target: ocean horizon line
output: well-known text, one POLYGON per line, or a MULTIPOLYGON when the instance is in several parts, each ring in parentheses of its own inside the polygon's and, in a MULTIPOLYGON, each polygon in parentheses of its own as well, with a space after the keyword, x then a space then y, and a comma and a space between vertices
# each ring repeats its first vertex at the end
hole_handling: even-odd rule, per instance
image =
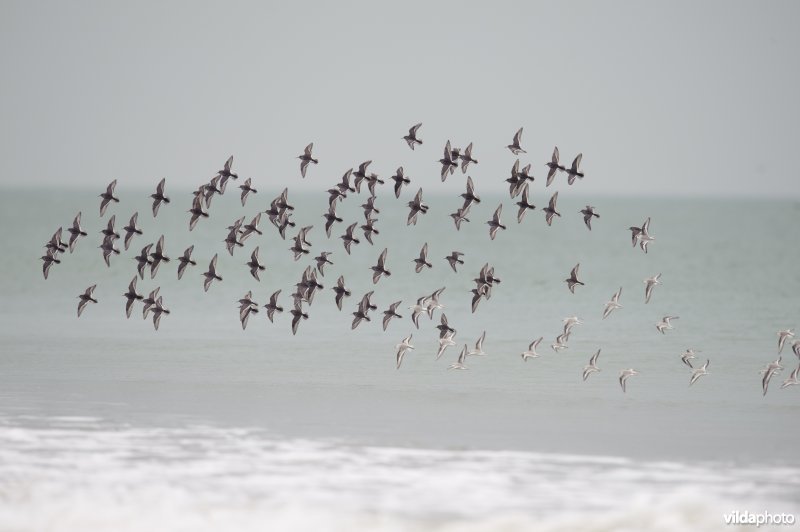
MULTIPOLYGON (((800 190, 797 195, 761 193, 757 194, 728 192, 720 194, 697 193, 683 194, 678 192, 645 194, 636 192, 628 193, 613 193, 605 191, 586 192, 579 190, 570 193, 569 199, 590 200, 594 198, 629 200, 652 200, 743 201, 756 201, 774 203, 795 203, 800 205, 800 190)), ((84 192, 97 192, 98 187, 84 184, 74 186, 62 185, 32 185, 28 183, 0 184, 0 191, 15 193, 34 193, 42 190, 79 193, 84 192)), ((259 187, 258 193, 270 198, 281 193, 283 188, 290 187, 290 193, 304 196, 325 195, 325 191, 312 186, 294 187, 290 185, 259 187)), ((452 197, 453 190, 423 188, 425 197, 452 197)), ((117 185, 117 190, 138 191, 145 193, 153 193, 155 182, 152 188, 140 185, 129 186, 122 182, 117 185)), ((482 191, 481 195, 494 198, 509 195, 504 186, 499 186, 482 191)), ((171 194, 182 194, 191 195, 195 188, 182 185, 170 187, 171 194)), ((559 189, 554 188, 545 190, 554 192, 559 189)), ((367 191, 358 195, 370 195, 367 191)), ((233 189, 238 189, 238 185, 234 184, 233 189)), ((409 200, 414 194, 408 193, 409 200)), ((402 196, 397 201, 405 201, 402 196)), ((231 195, 239 195, 238 191, 231 195)))

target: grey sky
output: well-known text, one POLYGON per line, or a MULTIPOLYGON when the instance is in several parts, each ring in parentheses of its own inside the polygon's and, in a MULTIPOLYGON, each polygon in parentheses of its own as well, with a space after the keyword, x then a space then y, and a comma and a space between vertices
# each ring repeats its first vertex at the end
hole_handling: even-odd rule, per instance
POLYGON ((482 190, 503 188, 514 158, 505 148, 518 126, 525 126, 524 142, 538 179, 555 143, 566 160, 582 150, 586 179, 579 183, 581 192, 619 194, 717 194, 800 196, 800 180, 793 159, 800 141, 799 2, 481 2, 469 7, 463 2, 324 3, 78 2, 3 2, 0 26, 2 184, 47 185, 55 183, 103 186, 114 176, 121 184, 149 186, 165 175, 169 185, 190 187, 210 178, 231 153, 237 169, 265 189, 281 186, 325 188, 348 168, 365 159, 374 159, 375 170, 387 176, 403 163, 416 183, 432 186, 438 180, 436 160, 447 138, 460 147, 473 140, 480 164, 471 173, 482 190), (321 161, 302 182, 296 157, 311 140, 321 161), (400 138, 419 120, 425 148, 412 153, 400 138))

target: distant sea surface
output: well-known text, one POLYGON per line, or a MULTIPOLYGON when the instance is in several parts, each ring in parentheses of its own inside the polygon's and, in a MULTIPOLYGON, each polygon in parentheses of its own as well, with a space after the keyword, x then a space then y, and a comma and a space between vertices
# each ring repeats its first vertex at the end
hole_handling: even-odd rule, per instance
POLYGON ((552 191, 536 190, 530 200, 538 206, 518 225, 513 200, 484 193, 459 233, 448 216, 462 201, 455 195, 426 195, 430 210, 415 227, 404 224, 412 188, 397 201, 386 185, 379 195, 375 246, 362 239, 348 257, 339 238, 348 224, 362 220, 366 193, 346 199, 330 240, 323 231, 327 199, 323 194, 289 193, 298 226, 310 225, 311 254, 297 262, 265 216, 261 236, 253 236, 231 257, 224 249, 225 228, 240 216, 251 218, 281 191, 260 190, 243 209, 233 182, 225 196, 213 198, 209 217, 188 232, 189 190, 167 190, 172 200, 153 220, 147 190, 118 189, 121 200, 100 220, 98 190, 3 190, 0 200, 3 251, 0 263, 0 530, 727 530, 722 515, 734 511, 792 513, 800 520, 799 386, 779 389, 798 361, 788 344, 783 352, 784 371, 774 377, 767 395, 762 397, 759 369, 777 357, 777 330, 800 326, 800 203, 787 201, 713 199, 592 198, 600 215, 589 232, 578 212, 588 201, 562 193, 559 217, 547 228, 542 210, 552 191), (137 284, 145 294, 158 285, 170 313, 155 332, 138 305, 126 320, 123 294, 135 272, 133 256, 163 233, 171 262, 137 284), (334 252, 314 301, 296 336, 291 335, 290 295, 304 268, 322 250, 334 252), (458 342, 436 361, 438 312, 414 329, 407 306, 444 286, 441 302, 458 342), (59 226, 68 227, 79 209, 88 236, 42 279, 42 246, 59 226), (136 210, 144 233, 106 269, 98 247, 103 223, 114 214, 119 232, 136 210), (285 311, 269 324, 263 308, 242 332, 236 301, 249 290, 262 306, 277 289, 285 311), (473 315, 470 311, 472 280, 487 261, 501 281, 473 315), (649 218, 655 239, 646 254, 631 247, 629 227, 649 218), (484 357, 467 357, 468 371, 447 371, 464 343, 472 346, 485 329, 484 357), (698 350, 696 366, 710 358, 709 373, 689 388, 690 371, 679 358, 687 347, 698 350), (371 289, 379 309, 354 331, 349 327, 359 299, 371 289), (562 353, 550 349, 567 315, 581 317, 562 353), (370 269, 385 246, 392 275, 373 286, 370 269), (215 252, 222 280, 204 294, 201 274, 215 252), (330 289, 341 274, 354 294, 338 312, 330 289), (177 257, 192 243, 198 264, 177 281, 177 257), (257 283, 244 264, 256 244, 267 268, 257 283), (501 201, 506 229, 491 242, 486 222, 501 201), (78 294, 95 282, 98 302, 76 318, 78 294), (412 332, 414 349, 395 370, 395 344, 412 332), (416 275, 412 261, 426 241, 433 268, 416 275), (621 309, 601 321, 604 304, 622 286, 621 309), (584 285, 571 294, 563 281, 577 262, 584 285), (401 318, 381 329, 382 311, 399 299, 401 318), (650 304, 644 304, 644 278, 663 273, 650 304), (600 371, 581 381, 582 368, 598 348, 600 371), (541 335, 540 358, 523 362, 519 354, 541 335), (443 258, 455 249, 466 253, 456 275, 443 258), (622 394, 618 373, 629 366, 639 371, 622 394), (664 336, 654 326, 665 315, 680 316, 664 336))

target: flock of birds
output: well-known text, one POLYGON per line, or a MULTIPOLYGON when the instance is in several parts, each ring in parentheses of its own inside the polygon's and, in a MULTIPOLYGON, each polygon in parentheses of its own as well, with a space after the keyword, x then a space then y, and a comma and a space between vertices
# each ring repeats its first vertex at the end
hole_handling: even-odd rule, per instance
MULTIPOLYGON (((337 213, 337 206, 351 194, 360 194, 365 183, 369 195, 363 207, 365 222, 349 224, 340 238, 347 254, 360 242, 358 229, 369 244, 379 232, 375 215, 381 213, 375 204, 378 186, 386 182, 369 169, 372 161, 364 161, 356 170, 348 169, 337 184, 329 190, 328 210, 323 214, 326 235, 330 239, 333 226, 344 221, 337 213)), ((158 330, 162 317, 170 314, 158 287, 145 296, 137 291, 137 278, 144 279, 147 269, 154 280, 161 265, 170 261, 162 234, 156 242, 145 245, 136 257, 137 270, 124 294, 126 316, 130 318, 135 304, 141 301, 143 318, 152 313, 153 327, 158 330)), ((231 256, 253 235, 263 235, 260 227, 262 215, 266 215, 283 240, 288 228, 297 227, 292 218, 294 209, 285 190, 270 202, 270 208, 259 213, 247 223, 245 216, 235 220, 227 229, 225 248, 231 256)), ((323 251, 304 270, 292 294, 291 327, 295 335, 301 321, 309 318, 305 307, 312 304, 316 293, 325 287, 318 281, 326 265, 331 265, 331 252, 323 251)), ((188 230, 194 230, 200 219, 208 219, 213 196, 225 194, 228 183, 240 177, 232 169, 233 155, 209 182, 201 184, 193 193, 188 230)), ((80 239, 89 236, 82 227, 80 211, 67 229, 70 238, 65 242, 60 227, 45 245, 46 253, 42 258, 44 279, 67 250, 71 253, 80 239)), ((508 179, 510 197, 517 200, 517 222, 522 223, 527 212, 536 208, 530 201, 529 187, 534 180, 530 163, 520 169, 520 160, 516 159, 508 179)), ((471 142, 464 150, 452 147, 448 139, 443 151, 440 173, 443 182, 459 168, 465 175, 471 165, 477 165, 471 142)), ((585 176, 581 170, 582 154, 576 156, 569 167, 561 164, 557 146, 548 162, 545 187, 549 187, 559 173, 565 174, 568 186, 585 176)), ((471 299, 473 314, 482 300, 491 298, 492 289, 501 282, 490 263, 485 263, 476 277, 471 299)), ((421 315, 427 315, 432 321, 435 311, 445 308, 440 300, 444 291, 444 286, 428 295, 424 295, 408 308, 413 325, 419 330, 421 315)), ((111 215, 101 233, 103 237, 99 247, 106 265, 111 267, 111 257, 121 253, 115 242, 122 237, 116 229, 116 215, 111 215)), ((468 218, 471 207, 481 201, 471 177, 467 177, 462 206, 450 215, 458 231, 468 218)), ((456 345, 456 330, 449 325, 446 315, 441 311, 439 322, 439 345, 436 358, 440 358, 448 347, 456 345)), ((467 356, 486 356, 483 346, 487 334, 484 330, 472 349, 464 343, 457 359, 448 369, 466 370, 467 356)), ((291 249, 295 262, 309 255, 312 245, 308 238, 313 226, 298 228, 291 249)), ((655 238, 650 232, 650 217, 641 226, 630 226, 632 246, 646 252, 655 238)), ((351 328, 355 330, 378 307, 372 303, 373 290, 362 296, 354 312, 351 328)), ((699 368, 691 363, 698 351, 687 349, 680 358, 690 371, 689 386, 708 374, 709 359, 699 368)), ((260 307, 249 290, 239 301, 239 317, 243 330, 247 326, 250 316, 259 312, 260 307)), ((408 205, 407 225, 416 225, 419 216, 427 213, 429 208, 423 200, 423 191, 420 187, 408 205)), ((556 353, 566 349, 572 328, 583 323, 577 316, 564 318, 563 331, 550 346, 556 353)), ((388 265, 388 248, 384 248, 372 270, 373 285, 391 274, 388 265)), ((135 212, 124 227, 124 249, 128 250, 134 238, 143 235, 135 212)), ((157 217, 160 207, 170 203, 162 178, 151 197, 153 218, 157 217)), ((215 253, 202 277, 205 291, 223 278, 217 269, 217 257, 215 253)), ((109 205, 121 202, 115 195, 116 179, 100 195, 100 218, 104 217, 109 205)), ((502 202, 487 222, 489 237, 494 240, 499 231, 508 229, 502 222, 502 202)), ((783 369, 780 357, 761 370, 763 395, 767 393, 770 379, 783 369)), ((397 199, 411 181, 401 165, 392 176, 394 194, 397 199)), ((299 157, 301 177, 305 178, 311 164, 318 165, 311 142, 299 157)), ((332 289, 337 307, 341 311, 344 299, 353 295, 340 275, 332 289)), ((264 307, 270 322, 285 309, 279 304, 280 289, 272 293, 264 307)), ((256 245, 246 265, 257 282, 266 267, 259 259, 259 249, 256 245)), ((196 266, 191 245, 177 260, 177 278, 181 279, 188 267, 196 266)), ((406 353, 414 348, 410 333, 396 345, 396 368, 400 368, 406 353)), ((77 316, 81 316, 88 305, 99 303, 93 296, 95 284, 78 296, 77 316)), ((543 209, 548 227, 562 214, 557 209, 558 191, 543 209)), ((397 310, 403 301, 395 301, 383 312, 382 325, 384 332, 392 320, 403 318, 397 310)), ((432 267, 426 242, 413 262, 417 273, 432 267)), ((579 275, 580 264, 576 264, 564 281, 571 293, 584 284, 579 275)), ((605 305, 601 319, 606 319, 620 307, 621 286, 605 305)), ((423 144, 418 132, 422 124, 418 122, 403 138, 411 150, 423 144)), ((242 207, 256 192, 250 177, 239 186, 242 207)), ((655 287, 661 284, 661 273, 645 280, 645 303, 649 303, 655 287)), ((538 337, 520 354, 523 361, 539 357, 537 349, 544 337, 538 337)), ((514 156, 527 153, 522 147, 522 127, 507 148, 514 156)), ((592 229, 592 220, 601 216, 588 204, 580 213, 588 230, 592 229)), ((583 380, 598 371, 599 349, 583 369, 583 380)), ((462 251, 454 251, 445 258, 454 272, 464 263, 462 251)), ((672 321, 680 317, 667 315, 654 325, 661 334, 673 329, 672 321)), ((619 385, 625 393, 628 379, 640 373, 633 368, 620 370, 619 385)), ((794 337, 794 330, 778 331, 779 356, 786 342, 794 337)), ((792 371, 780 388, 798 384, 798 367, 792 371)), ((794 354, 800 359, 799 339, 790 344, 794 354)))

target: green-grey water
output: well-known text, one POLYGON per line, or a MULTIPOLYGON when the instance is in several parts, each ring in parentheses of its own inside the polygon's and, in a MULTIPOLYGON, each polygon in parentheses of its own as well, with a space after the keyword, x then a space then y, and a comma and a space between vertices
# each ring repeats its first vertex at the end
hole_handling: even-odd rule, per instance
MULTIPOLYGON (((151 443, 234 436, 244 441, 337 442, 337 449, 402 449, 397 460, 415 462, 403 452, 445 453, 442 459, 472 452, 527 453, 520 456, 579 456, 588 461, 620 456, 610 475, 633 470, 644 476, 618 487, 621 494, 663 486, 649 464, 678 463, 686 472, 676 486, 715 493, 722 502, 762 500, 752 492, 773 496, 777 510, 790 508, 800 491, 796 445, 800 438, 796 417, 800 386, 778 389, 798 361, 788 344, 782 353, 785 368, 762 397, 759 369, 777 357, 777 330, 797 326, 800 315, 800 250, 793 241, 792 228, 800 226, 800 203, 789 201, 659 198, 582 198, 564 186, 559 203, 562 216, 547 228, 542 210, 551 192, 536 191, 531 198, 538 208, 517 224, 515 205, 505 196, 484 194, 458 233, 448 215, 461 203, 455 194, 425 194, 431 210, 413 227, 405 224, 410 188, 397 201, 385 187, 375 205, 381 210, 374 247, 363 240, 348 257, 339 238, 347 224, 364 220, 359 206, 367 197, 351 195, 338 210, 346 222, 336 225, 329 240, 324 233, 325 194, 289 192, 298 226, 310 225, 311 254, 297 262, 265 217, 262 236, 253 236, 231 258, 224 249, 225 228, 237 218, 262 212, 279 191, 261 190, 242 208, 235 188, 212 202, 211 217, 188 232, 189 191, 170 190, 173 202, 152 219, 147 191, 118 188, 121 202, 99 219, 97 190, 5 190, 0 200, 3 240, 0 319, 0 425, 8 448, 25 441, 64 431, 68 442, 86 422, 99 441, 117 432, 151 443), (170 312, 156 332, 137 306, 131 319, 125 319, 123 292, 136 271, 132 256, 163 233, 171 263, 163 265, 155 279, 138 280, 141 293, 158 286, 170 312), (321 250, 333 251, 322 285, 295 337, 290 333, 290 293, 305 267, 321 250), (439 287, 447 287, 441 299, 458 343, 435 361, 438 332, 426 316, 415 330, 406 307, 439 287), (79 209, 89 235, 42 279, 41 246, 59 226, 67 227, 79 209), (136 209, 144 233, 106 269, 98 247, 102 223, 115 213, 119 230, 136 209), (279 287, 285 312, 269 324, 263 310, 241 330, 236 302, 249 289, 262 306, 279 287), (474 315, 469 311, 472 280, 486 261, 502 281, 474 315), (471 346, 485 329, 487 357, 468 357, 469 371, 447 371, 464 342, 471 346), (690 372, 679 357, 689 347, 700 350, 696 364, 710 358, 709 374, 689 388, 690 372), (359 298, 370 289, 380 310, 354 331, 349 326, 359 298), (647 254, 631 247, 629 227, 648 218, 655 238, 647 254), (566 350, 558 354, 548 347, 561 331, 563 317, 580 316, 566 350), (216 252, 223 281, 204 294, 201 275, 216 252), (501 201, 507 229, 491 242, 485 222, 501 201), (392 275, 373 286, 370 269, 385 246, 392 275), (197 264, 178 282, 176 258, 192 243, 197 264), (244 264, 257 244, 267 268, 257 283, 244 264), (98 302, 76 318, 77 295, 96 282, 98 302), (342 274, 353 294, 338 312, 331 288, 342 274), (412 332, 415 348, 395 370, 395 344, 412 332), (434 268, 415 274, 412 261, 427 241, 434 268), (402 317, 381 330, 381 311, 399 299, 402 317), (601 321, 604 304, 621 285, 623 307, 601 321), (571 294, 563 281, 577 262, 585 285, 571 294), (588 232, 578 211, 588 202, 602 215, 588 232), (650 303, 645 305, 643 278, 663 273, 650 303), (600 370, 583 383, 581 370, 598 348, 600 370), (455 274, 443 258, 453 250, 463 250, 465 263, 455 274), (523 362, 519 354, 541 335, 540 358, 523 362), (639 371, 622 394, 618 381, 619 370, 632 367, 639 371), (664 336, 654 324, 665 315, 681 316, 664 336), (708 472, 695 478, 691 473, 700 463, 708 472)), ((585 466, 564 465, 548 485, 569 489, 585 466)), ((5 457, 22 463, 30 454, 22 447, 5 457)), ((419 509, 412 519, 432 519, 436 512, 419 509)), ((717 516, 708 523, 710 530, 722 525, 717 516)), ((582 477, 588 495, 594 482, 582 477)), ((367 512, 387 509, 376 502, 367 512)), ((680 493, 675 507, 686 509, 680 493)))

